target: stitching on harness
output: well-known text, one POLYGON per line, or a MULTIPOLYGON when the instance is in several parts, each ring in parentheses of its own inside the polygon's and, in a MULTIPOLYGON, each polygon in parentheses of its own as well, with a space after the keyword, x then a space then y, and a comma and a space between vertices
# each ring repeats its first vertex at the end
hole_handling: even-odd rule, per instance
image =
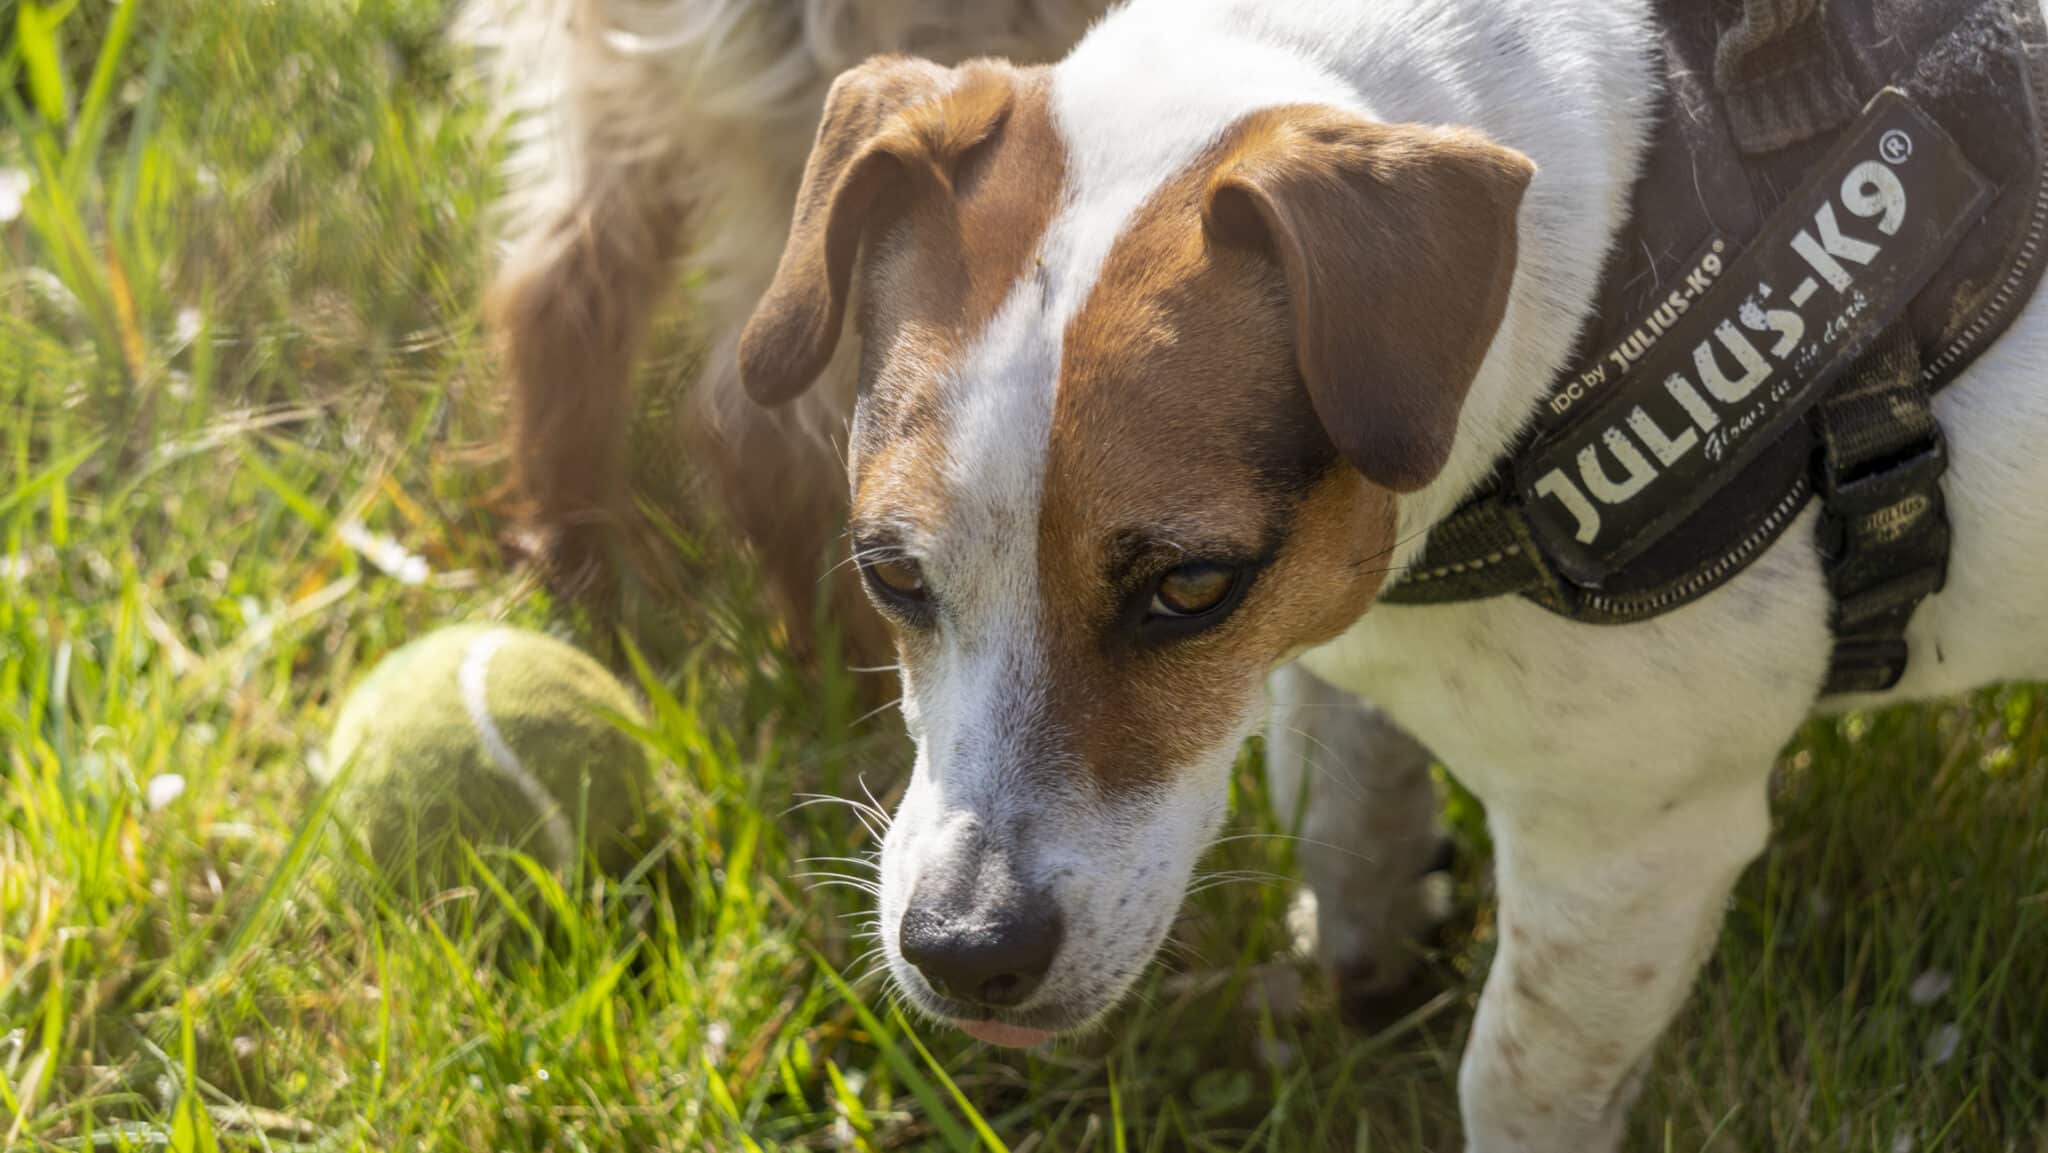
POLYGON ((1519 555, 1522 547, 1516 543, 1477 559, 1438 567, 1422 572, 1410 572, 1404 580, 1419 583, 1454 575, 1463 575, 1503 562, 1507 557, 1519 555))

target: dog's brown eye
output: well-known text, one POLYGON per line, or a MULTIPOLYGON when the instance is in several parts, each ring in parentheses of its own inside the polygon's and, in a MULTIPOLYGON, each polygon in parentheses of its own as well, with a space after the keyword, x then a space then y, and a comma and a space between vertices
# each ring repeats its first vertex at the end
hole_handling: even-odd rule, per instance
POLYGON ((1156 616, 1172 618, 1197 617, 1215 610, 1228 599, 1238 580, 1238 571, 1226 566, 1208 563, 1195 563, 1173 569, 1163 577, 1153 597, 1150 610, 1156 616))
POLYGON ((920 564, 912 559, 899 557, 876 561, 867 566, 867 570, 876 583, 895 596, 908 600, 923 600, 926 594, 926 587, 920 564))

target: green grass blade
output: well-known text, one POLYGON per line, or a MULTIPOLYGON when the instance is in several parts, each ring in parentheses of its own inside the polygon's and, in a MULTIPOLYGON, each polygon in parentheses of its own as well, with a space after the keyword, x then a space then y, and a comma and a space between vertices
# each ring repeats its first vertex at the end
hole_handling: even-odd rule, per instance
POLYGON ((21 0, 17 10, 15 48, 24 68, 31 98, 39 115, 51 124, 62 124, 67 116, 68 98, 62 62, 58 27, 71 8, 68 4, 60 10, 50 8, 36 0, 21 0))
POLYGON ((170 1153, 219 1153, 219 1144, 211 1118, 200 1099, 195 1034, 194 1009, 191 995, 180 996, 180 1022, 182 1078, 174 1111, 169 1144, 170 1153))
POLYGON ((60 486, 101 447, 103 441, 95 438, 42 469, 27 481, 10 492, 0 496, 0 520, 7 518, 44 494, 60 486))
POLYGON ((994 1153, 1009 1153, 1008 1148, 993 1131, 951 1077, 932 1055, 898 1011, 892 1010, 891 1021, 902 1028, 904 1035, 915 1048, 927 1066, 966 1116, 986 1147, 994 1153))
POLYGON ((824 956, 807 947, 816 966, 855 1014, 891 1068, 909 1089, 924 1110, 926 1119, 936 1128, 956 1153, 965 1153, 976 1148, 976 1141, 961 1125, 937 1090, 919 1068, 895 1044, 889 1035, 891 1031, 865 1004, 824 956))
POLYGON ((540 928, 527 913, 523 903, 507 889, 493 868, 482 859, 466 838, 456 838, 471 874, 497 899, 501 910, 526 934, 535 957, 545 953, 545 943, 540 928))
POLYGON ((1123 1118, 1122 1099, 1120 1084, 1113 1059, 1105 1065, 1104 1075, 1108 1085, 1111 1111, 1112 1147, 1115 1153, 1127 1153, 1125 1126, 1123 1118))
POLYGON ((244 465, 288 508, 306 524, 321 533, 332 532, 333 519, 318 503, 264 460, 259 449, 249 444, 241 455, 244 465))
POLYGON ((271 873, 255 902, 249 906, 225 948, 217 954, 200 985, 210 987, 232 976, 237 966, 251 949, 314 858, 314 850, 327 830, 329 817, 354 767, 346 766, 321 790, 309 813, 289 843, 285 854, 271 873))
POLYGON ((136 12, 142 0, 125 0, 114 7, 111 21, 101 45, 83 102, 69 138, 63 170, 65 184, 76 191, 97 156, 106 123, 108 106, 117 70, 130 37, 136 12))
POLYGON ((761 1146, 747 1133, 743 1119, 727 1084, 707 1057, 700 1062, 712 1104, 727 1121, 746 1153, 763 1153, 761 1146))

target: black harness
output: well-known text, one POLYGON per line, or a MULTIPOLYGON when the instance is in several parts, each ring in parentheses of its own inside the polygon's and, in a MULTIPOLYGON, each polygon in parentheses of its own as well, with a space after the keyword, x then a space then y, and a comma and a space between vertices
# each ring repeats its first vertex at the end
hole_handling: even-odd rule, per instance
POLYGON ((1630 226, 1607 259, 1594 318, 1530 433, 1481 493, 1431 529, 1423 554, 1381 600, 1429 605, 1517 594, 1573 620, 1607 625, 1646 620, 1706 595, 1747 567, 1818 497, 1822 554, 1833 597, 1834 654, 1825 693, 1878 692, 1897 683, 1909 659, 1903 633, 1917 604, 1945 584, 1950 532, 1939 483, 1948 458, 1929 400, 1998 336, 2024 306, 2041 274, 2039 247, 2048 224, 2041 97, 2048 92, 2048 38, 2036 0, 1666 0, 1658 5, 1667 73, 1663 115, 1634 192, 1630 226))

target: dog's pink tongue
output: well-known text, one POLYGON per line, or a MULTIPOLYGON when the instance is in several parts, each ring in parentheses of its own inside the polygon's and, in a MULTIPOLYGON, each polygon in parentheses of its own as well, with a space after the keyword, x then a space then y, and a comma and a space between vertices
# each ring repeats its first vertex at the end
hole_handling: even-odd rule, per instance
POLYGON ((957 1020, 956 1026, 971 1037, 983 1042, 1004 1047, 1024 1049, 1036 1047, 1050 1040, 1054 1034, 1047 1031, 991 1021, 957 1020))

